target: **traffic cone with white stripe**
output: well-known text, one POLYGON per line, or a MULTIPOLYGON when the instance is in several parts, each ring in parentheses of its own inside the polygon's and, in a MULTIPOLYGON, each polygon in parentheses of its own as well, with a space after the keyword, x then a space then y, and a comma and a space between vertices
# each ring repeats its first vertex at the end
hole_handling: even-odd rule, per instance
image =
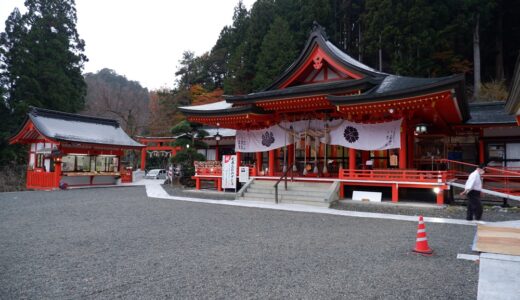
POLYGON ((429 246, 428 244, 423 216, 419 216, 419 223, 417 233, 415 250, 414 248, 413 251, 414 252, 425 255, 432 255, 433 251, 429 246))

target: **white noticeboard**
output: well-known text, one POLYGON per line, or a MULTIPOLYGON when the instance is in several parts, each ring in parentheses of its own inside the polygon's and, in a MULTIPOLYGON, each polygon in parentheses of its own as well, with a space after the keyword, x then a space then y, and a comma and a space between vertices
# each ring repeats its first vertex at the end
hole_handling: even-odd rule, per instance
POLYGON ((241 167, 243 166, 239 167, 239 182, 244 183, 248 181, 249 179, 249 167, 241 167))
POLYGON ((365 201, 367 200, 373 202, 381 202, 382 194, 381 192, 375 192, 357 191, 353 191, 353 193, 352 200, 361 201, 365 201))
POLYGON ((222 168, 222 188, 227 189, 225 188, 234 189, 236 188, 236 182, 237 160, 237 156, 235 155, 223 155, 222 168))

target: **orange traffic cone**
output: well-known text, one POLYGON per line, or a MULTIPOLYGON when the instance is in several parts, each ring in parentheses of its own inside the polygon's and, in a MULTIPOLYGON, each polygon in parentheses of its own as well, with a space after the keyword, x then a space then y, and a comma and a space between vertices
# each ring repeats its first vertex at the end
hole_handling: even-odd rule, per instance
POLYGON ((419 221, 416 240, 416 245, 414 250, 413 248, 413 252, 414 252, 425 255, 432 255, 433 251, 429 246, 428 243, 426 235, 425 225, 423 220, 423 216, 419 216, 419 221))

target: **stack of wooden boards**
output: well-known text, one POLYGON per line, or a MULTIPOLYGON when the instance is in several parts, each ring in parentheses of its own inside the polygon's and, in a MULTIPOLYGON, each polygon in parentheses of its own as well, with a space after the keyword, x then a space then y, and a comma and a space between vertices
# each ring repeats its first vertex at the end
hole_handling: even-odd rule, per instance
POLYGON ((476 251, 501 254, 514 255, 520 256, 520 221, 507 221, 509 222, 504 222, 482 225, 478 225, 475 249, 476 251))

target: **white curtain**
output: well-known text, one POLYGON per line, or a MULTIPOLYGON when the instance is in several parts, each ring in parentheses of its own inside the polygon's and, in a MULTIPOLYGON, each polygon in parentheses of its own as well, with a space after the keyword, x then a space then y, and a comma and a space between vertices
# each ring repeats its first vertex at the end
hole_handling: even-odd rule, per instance
POLYGON ((290 136, 297 136, 296 140, 308 136, 315 138, 319 138, 322 143, 337 145, 362 150, 379 150, 400 148, 400 129, 402 120, 373 124, 355 123, 340 119, 330 121, 316 120, 305 120, 293 122, 289 122, 285 121, 267 128, 259 130, 236 130, 235 150, 241 152, 261 152, 279 148, 290 144, 295 140, 290 136))
POLYGON ((338 127, 331 130, 331 145, 339 145, 360 150, 376 150, 395 149, 401 147, 400 138, 400 131, 402 119, 394 121, 374 124, 362 124, 346 121, 338 127))
POLYGON ((285 146, 288 141, 286 131, 277 125, 275 125, 265 129, 259 130, 237 130, 236 133, 235 147, 236 151, 245 153, 250 152, 258 152, 267 151, 279 148, 285 146))

